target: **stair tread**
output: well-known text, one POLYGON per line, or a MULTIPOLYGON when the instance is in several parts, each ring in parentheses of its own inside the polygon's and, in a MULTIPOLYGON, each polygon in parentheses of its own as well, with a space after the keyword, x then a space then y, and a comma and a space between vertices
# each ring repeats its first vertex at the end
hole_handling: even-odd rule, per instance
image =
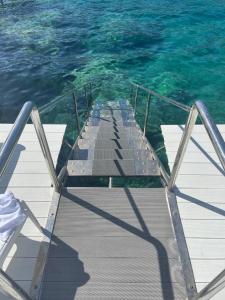
POLYGON ((102 120, 96 119, 94 120, 88 121, 87 124, 89 126, 97 126, 102 127, 100 126, 105 127, 103 126, 107 127, 111 127, 115 125, 123 127, 135 127, 137 125, 136 122, 132 121, 120 121, 115 123, 117 124, 115 124, 112 122, 107 122, 102 120))
POLYGON ((152 160, 152 153, 147 146, 148 142, 143 136, 142 132, 135 120, 133 112, 126 101, 120 101, 118 102, 110 102, 107 104, 96 103, 92 111, 81 138, 78 142, 77 147, 74 151, 73 160, 69 161, 67 167, 69 176, 155 176, 160 176, 160 172, 158 164, 155 160, 152 160))
POLYGON ((79 140, 79 144, 78 142, 79 147, 83 148, 92 148, 90 147, 97 149, 134 149, 132 148, 139 149, 144 149, 146 145, 141 139, 129 139, 131 140, 125 139, 99 139, 97 138, 93 143, 93 139, 85 139, 79 140))
POLYGON ((137 159, 141 160, 146 159, 150 159, 152 158, 152 154, 149 150, 135 149, 76 149, 74 152, 73 159, 77 160, 98 159, 137 159))
POLYGON ((99 139, 135 139, 141 138, 141 136, 140 132, 136 131, 132 132, 119 132, 108 130, 104 131, 98 130, 100 131, 92 132, 94 131, 90 132, 88 131, 83 133, 82 136, 85 139, 89 139, 93 137, 97 137, 99 139))
POLYGON ((153 160, 137 160, 131 159, 117 160, 119 159, 112 160, 108 159, 108 160, 99 159, 99 160, 93 159, 95 160, 72 160, 68 161, 67 167, 69 176, 159 176, 159 170, 157 162, 153 160))

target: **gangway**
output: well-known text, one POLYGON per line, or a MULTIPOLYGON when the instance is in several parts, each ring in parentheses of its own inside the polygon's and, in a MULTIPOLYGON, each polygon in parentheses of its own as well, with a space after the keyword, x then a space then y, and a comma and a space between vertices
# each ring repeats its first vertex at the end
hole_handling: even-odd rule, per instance
MULTIPOLYGON (((53 217, 47 230, 50 238, 41 245, 29 296, 21 294, 21 299, 59 300, 88 299, 196 299, 210 299, 221 291, 225 285, 224 276, 225 271, 221 272, 201 290, 197 291, 194 275, 176 199, 176 181, 197 117, 200 117, 223 168, 225 167, 225 148, 224 141, 217 127, 202 101, 196 101, 191 108, 137 84, 132 84, 133 88, 132 99, 119 99, 115 101, 94 101, 82 128, 79 122, 76 98, 74 94, 76 122, 79 133, 66 162, 57 178, 52 163, 47 163, 51 156, 46 139, 42 142, 43 129, 40 136, 37 126, 38 134, 55 189, 52 205, 50 212, 53 217), (146 136, 150 105, 152 96, 160 101, 164 101, 189 113, 188 119, 182 135, 180 143, 170 175, 166 170, 146 136), (147 188, 114 187, 114 178, 144 178, 150 181, 154 178, 161 179, 161 187, 147 188), (83 187, 70 184, 80 178, 109 178, 109 187, 83 187), (142 130, 136 120, 136 111, 138 104, 138 94, 140 90, 147 92, 145 118, 142 130)), ((1 164, 3 172, 11 155, 3 154, 1 164)), ((27 122, 28 115, 26 111, 26 118, 20 122, 27 122)))

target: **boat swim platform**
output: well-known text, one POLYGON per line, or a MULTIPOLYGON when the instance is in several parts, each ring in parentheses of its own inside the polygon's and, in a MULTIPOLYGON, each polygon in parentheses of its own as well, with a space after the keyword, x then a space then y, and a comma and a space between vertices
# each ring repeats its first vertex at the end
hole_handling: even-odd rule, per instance
MULTIPOLYGON (((168 195, 165 188, 158 189, 76 188, 63 189, 61 197, 47 264, 41 294, 41 299, 99 299, 149 299, 151 294, 151 299, 186 299, 185 286, 176 239, 168 207, 168 195), (167 271, 160 266, 167 266, 167 271)), ((147 143, 132 114, 132 110, 124 101, 107 105, 94 105, 92 113, 74 151, 72 159, 68 161, 67 168, 69 176, 159 176, 157 161, 154 160, 151 148, 146 147, 147 143), (153 162, 157 165, 153 168, 148 165, 153 162)), ((208 281, 197 281, 200 277, 196 276, 198 287, 206 285, 208 281)), ((176 130, 170 135, 174 138, 174 134, 179 142, 181 137, 176 130)), ((166 148, 167 146, 167 137, 163 132, 166 148)), ((221 297, 222 292, 215 297, 221 297)), ((182 210, 181 217, 183 222, 182 210)))
MULTIPOLYGON (((203 125, 195 125, 186 153, 184 157, 176 183, 177 188, 175 192, 186 241, 198 290, 200 290, 225 268, 225 176, 223 169, 203 125)), ((184 126, 176 125, 163 125, 161 127, 170 170, 172 170, 177 150, 184 130, 184 126)), ((225 289, 224 289, 211 299, 220 300, 225 299, 225 289)), ((223 138, 225 139, 225 124, 217 124, 218 128, 223 138)))
MULTIPOLYGON (((32 299, 48 300, 119 299, 151 299, 178 300, 187 299, 186 286, 179 241, 171 213, 171 193, 175 197, 172 201, 177 202, 185 239, 198 289, 202 288, 216 276, 225 267, 224 248, 224 180, 220 165, 201 126, 196 126, 186 153, 176 184, 175 194, 168 192, 166 188, 118 188, 64 187, 59 194, 53 192, 50 179, 43 175, 48 173, 40 147, 36 150, 36 137, 33 126, 28 124, 18 144, 28 150, 26 157, 25 151, 18 155, 10 172, 2 177, 2 191, 12 190, 18 198, 23 198, 31 208, 36 217, 52 236, 51 241, 38 233, 35 227, 26 224, 18 241, 5 261, 4 268, 13 279, 30 294, 32 299), (46 259, 44 273, 40 272, 40 259, 46 259)), ((99 115, 99 107, 95 108, 81 136, 67 165, 67 169, 69 177, 84 176, 150 176, 159 177, 159 165, 154 159, 153 153, 136 122, 132 117, 132 112, 129 108, 120 114, 117 107, 109 107, 103 110, 105 115, 99 115), (103 168, 107 160, 108 168, 103 168)), ((165 125, 161 127, 170 168, 172 168, 183 130, 182 126, 165 125)), ((55 165, 60 150, 65 129, 65 125, 44 125, 55 165)), ((211 299, 224 300, 224 289, 211 299)), ((0 136, 3 142, 7 135, 0 127, 0 136)), ((225 125, 218 125, 224 138, 225 134, 225 125)), ((10 300, 3 295, 0 299, 10 300)))
MULTIPOLYGON (((48 171, 33 124, 27 124, 17 144, 5 173, 0 180, 0 193, 4 193, 7 190, 12 191, 17 198, 25 201, 42 226, 46 229, 47 221, 54 217, 48 214, 49 212, 53 197, 53 187, 51 187, 51 180, 48 171)), ((41 243, 44 237, 28 218, 15 244, 4 261, 3 269, 14 280, 28 293, 30 292, 31 284, 40 248, 41 243)), ((56 166, 66 127, 65 125, 47 124, 44 128, 49 146, 51 151, 54 164, 56 166)), ((0 124, 0 144, 4 143, 14 124, 0 124)), ((11 298, 4 296, 0 291, 0 300, 11 300, 11 298)))

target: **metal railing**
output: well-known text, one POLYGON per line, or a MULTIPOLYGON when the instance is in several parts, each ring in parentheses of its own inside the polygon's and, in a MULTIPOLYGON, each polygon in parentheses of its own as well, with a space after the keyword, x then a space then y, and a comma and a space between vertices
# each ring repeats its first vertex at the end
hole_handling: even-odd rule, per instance
MULTIPOLYGON (((172 191, 175 185, 176 179, 179 173, 180 168, 182 164, 183 158, 185 153, 193 131, 196 121, 199 116, 204 126, 221 164, 225 171, 225 144, 224 140, 219 131, 213 119, 209 113, 204 103, 200 100, 195 102, 191 107, 187 106, 167 97, 161 95, 151 90, 140 85, 135 83, 131 83, 133 88, 132 87, 131 99, 133 95, 133 90, 135 90, 134 99, 134 114, 136 113, 138 94, 140 89, 147 93, 147 98, 145 114, 144 127, 144 137, 146 134, 146 130, 148 121, 149 113, 150 101, 152 96, 154 96, 158 99, 166 102, 189 113, 189 114, 175 159, 172 171, 170 177, 163 167, 159 169, 164 171, 161 173, 169 190, 172 191)), ((210 299, 215 295, 219 293, 225 286, 225 269, 221 272, 209 283, 199 292, 195 291, 189 298, 193 300, 206 300, 210 299)), ((153 156, 161 163, 158 165, 163 166, 159 159, 156 152, 153 152, 153 156)))
MULTIPOLYGON (((195 124, 198 116, 199 116, 208 134, 213 146, 225 171, 225 144, 224 140, 219 131, 213 119, 209 113, 208 110, 203 102, 199 100, 194 103, 191 107, 178 102, 165 96, 163 96, 153 91, 138 84, 131 82, 132 86, 136 88, 135 90, 134 103, 134 113, 136 113, 137 100, 138 96, 138 90, 143 90, 147 93, 147 97, 145 113, 144 125, 143 132, 145 137, 146 133, 146 130, 148 122, 151 97, 154 96, 158 99, 164 101, 185 111, 189 112, 188 119, 184 131, 177 153, 175 160, 174 166, 169 179, 168 186, 170 190, 174 187, 176 179, 178 175, 181 164, 189 141, 195 124)), ((133 92, 130 96, 132 97, 133 92)))
POLYGON ((27 293, 15 282, 12 278, 1 269, 0 270, 0 290, 7 292, 8 296, 12 297, 13 299, 20 300, 31 300, 31 299, 27 293))
POLYGON ((61 185, 63 185, 68 175, 67 168, 67 162, 72 158, 74 151, 78 144, 79 139, 82 139, 82 133, 84 132, 86 125, 87 124, 89 115, 93 100, 93 88, 94 84, 93 83, 89 83, 89 84, 84 85, 83 89, 84 97, 86 105, 86 119, 82 125, 81 124, 79 116, 77 99, 77 97, 78 99, 75 86, 74 88, 71 92, 71 93, 73 100, 74 109, 75 117, 75 123, 78 133, 77 137, 73 145, 69 145, 71 149, 69 154, 64 165, 61 169, 58 176, 58 179, 61 185))
MULTIPOLYGON (((8 136, 6 140, 0 150, 0 176, 2 176, 6 170, 18 141, 30 117, 31 117, 38 139, 42 150, 51 180, 54 187, 57 192, 60 190, 60 184, 58 180, 52 158, 46 137, 40 118, 38 110, 32 102, 26 102, 23 106, 8 136)), ((26 300, 30 299, 26 292, 21 288, 4 272, 0 268, 0 287, 10 295, 16 299, 26 300)))
POLYGON ((60 187, 55 170, 55 169, 50 151, 46 137, 40 118, 38 110, 32 102, 26 102, 23 106, 9 134, 6 140, 0 150, 0 175, 1 177, 4 173, 10 160, 16 145, 30 117, 31 117, 38 138, 45 160, 53 185, 56 191, 59 191, 60 187))
POLYGON ((82 124, 79 114, 78 101, 79 97, 84 97, 86 115, 86 119, 88 119, 94 96, 93 96, 95 88, 97 88, 97 85, 90 82, 79 89, 71 83, 72 88, 63 94, 57 97, 48 103, 42 106, 39 110, 40 114, 47 113, 51 111, 62 101, 67 97, 71 97, 72 101, 71 104, 71 108, 72 108, 70 112, 72 112, 71 117, 74 112, 75 118, 75 128, 77 129, 78 135, 76 139, 74 144, 72 145, 67 141, 65 136, 63 143, 68 146, 71 150, 64 164, 59 173, 58 177, 58 181, 61 187, 67 176, 67 169, 66 164, 73 154, 74 148, 77 144, 79 139, 82 138, 82 133, 85 128, 87 120, 82 124))
MULTIPOLYGON (((172 191, 175 185, 176 179, 178 175, 186 149, 191 137, 192 132, 198 116, 200 117, 207 132, 224 170, 225 170, 225 143, 215 123, 209 113, 206 107, 202 101, 196 101, 192 107, 187 106, 167 97, 160 95, 153 91, 135 83, 132 83, 134 95, 134 113, 135 115, 138 102, 139 90, 144 90, 147 94, 144 125, 144 134, 143 138, 145 138, 149 115, 150 105, 152 96, 153 96, 162 101, 164 101, 189 113, 188 119, 180 143, 171 175, 169 176, 159 158, 149 142, 148 145, 152 152, 153 156, 159 163, 161 174, 165 181, 166 186, 172 191)), ((49 148, 45 133, 41 122, 39 112, 32 102, 26 102, 20 112, 7 139, 1 148, 0 153, 0 176, 3 175, 11 158, 16 145, 30 117, 31 117, 45 160, 53 185, 56 191, 60 191, 65 176, 67 171, 66 167, 62 168, 62 169, 58 177, 57 177, 51 154, 49 148)), ((200 292, 195 294, 191 299, 197 300, 198 299, 206 300, 212 297, 225 287, 225 269, 205 287, 200 292)), ((86 123, 86 121, 81 129, 77 107, 77 97, 74 91, 72 91, 72 95, 74 102, 76 124, 78 131, 78 137, 68 157, 69 160, 77 143, 78 139, 82 136, 86 123)), ((18 294, 18 299, 29 299, 26 294, 19 288, 17 286, 8 276, 7 278, 3 272, 0 277, 4 279, 4 284, 8 285, 11 295, 14 290, 18 294)), ((87 87, 84 91, 87 104, 87 111, 89 111, 90 105, 90 97, 92 100, 92 87, 90 84, 89 89, 89 98, 87 87)))
MULTIPOLYGON (((158 100, 163 101, 183 110, 187 112, 191 111, 191 107, 190 107, 165 96, 159 94, 154 91, 134 82, 130 82, 131 84, 131 96, 130 94, 131 100, 131 104, 133 101, 134 117, 136 114, 138 97, 139 95, 139 91, 141 90, 145 92, 147 96, 145 112, 144 124, 143 129, 143 137, 147 136, 146 135, 147 126, 150 112, 150 108, 151 100, 153 96, 157 98, 158 100), (134 98, 133 100, 131 99, 134 98)), ((148 146, 152 152, 154 158, 158 163, 160 168, 161 174, 164 180, 166 185, 168 186, 170 178, 169 174, 167 173, 156 152, 153 148, 149 142, 148 146)))
POLYGON ((221 163, 224 170, 225 170, 225 143, 214 121, 210 115, 206 107, 202 101, 196 101, 193 105, 189 114, 188 118, 179 147, 177 153, 175 160, 168 187, 170 190, 174 187, 176 179, 178 175, 183 158, 187 148, 188 143, 189 143, 192 132, 198 116, 200 117, 209 137, 217 155, 221 163))
POLYGON ((135 94, 136 102, 137 100, 138 91, 141 90, 145 91, 146 93, 156 97, 158 99, 173 105, 184 110, 185 111, 189 112, 190 110, 190 106, 185 105, 168 97, 162 95, 157 93, 154 91, 136 83, 132 82, 131 81, 131 85, 135 88, 136 92, 135 94))

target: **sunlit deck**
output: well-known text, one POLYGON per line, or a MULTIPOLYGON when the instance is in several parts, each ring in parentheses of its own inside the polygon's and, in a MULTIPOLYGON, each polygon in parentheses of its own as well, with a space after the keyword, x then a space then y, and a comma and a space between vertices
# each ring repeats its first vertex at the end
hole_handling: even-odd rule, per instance
MULTIPOLYGON (((178 205, 187 244, 197 286, 200 290, 220 272, 225 269, 225 182, 224 171, 203 125, 195 125, 191 141, 190 141, 176 182, 177 190, 176 192, 178 205)), ((164 138, 166 151, 171 171, 172 169, 183 131, 184 126, 172 125, 162 126, 162 133, 164 138)), ((225 290, 223 290, 211 299, 216 299, 220 300, 225 299, 225 290)), ((224 139, 225 137, 225 125, 217 125, 224 139)))
MULTIPOLYGON (((51 186, 51 182, 41 149, 33 125, 26 125, 21 137, 18 142, 5 174, 0 178, 0 189, 2 193, 8 190, 13 192, 17 198, 24 200, 28 205, 43 227, 46 227, 50 207, 52 200, 53 189, 51 186)), ((28 219, 13 247, 6 259, 3 265, 3 269, 23 288, 29 293, 38 254, 43 236, 29 219, 28 219)), ((44 125, 44 127, 54 163, 56 166, 58 155, 61 147, 66 125, 44 125)), ((3 143, 7 137, 12 127, 12 124, 0 124, 0 142, 3 143)), ((6 297, 0 293, 0 300, 11 299, 6 297)))
MULTIPOLYGON (((76 100, 74 94, 76 120, 79 134, 60 173, 56 176, 55 167, 65 131, 65 125, 45 125, 47 142, 37 110, 30 101, 25 104, 15 123, 14 129, 1 151, 1 179, 0 183, 1 191, 12 190, 19 199, 25 200, 44 229, 41 235, 28 220, 4 263, 3 268, 12 279, 7 281, 7 277, 1 269, 1 288, 7 293, 13 295, 15 299, 28 300, 34 299, 49 300, 119 299, 196 300, 214 299, 220 300, 224 298, 225 259, 223 250, 225 245, 224 203, 223 199, 225 188, 224 172, 225 166, 225 125, 217 127, 201 100, 197 101, 191 108, 142 87, 148 94, 143 131, 135 119, 136 102, 139 88, 136 84, 134 109, 125 99, 104 103, 97 100, 88 112, 84 126, 80 129, 76 100), (167 173, 157 154, 145 136, 151 95, 154 95, 190 113, 186 127, 177 125, 161 127, 171 174, 167 173), (158 188, 146 187, 133 188, 123 185, 119 188, 113 187, 114 177, 143 178, 158 184, 158 188), (88 177, 96 178, 102 187, 90 187, 88 177), (208 133, 203 130, 202 125, 194 125, 199 114, 208 133), (38 140, 32 125, 24 126, 30 116, 35 126, 38 140), (86 187, 79 187, 79 179, 84 180, 86 187), (10 162, 4 174, 5 167, 10 158, 10 162), (11 158, 14 144, 16 148, 11 158), (20 290, 19 285, 28 293, 20 290)), ((7 136, 11 125, 2 125, 0 136, 2 143, 7 136)), ((2 296, 1 299, 10 299, 2 296)))

